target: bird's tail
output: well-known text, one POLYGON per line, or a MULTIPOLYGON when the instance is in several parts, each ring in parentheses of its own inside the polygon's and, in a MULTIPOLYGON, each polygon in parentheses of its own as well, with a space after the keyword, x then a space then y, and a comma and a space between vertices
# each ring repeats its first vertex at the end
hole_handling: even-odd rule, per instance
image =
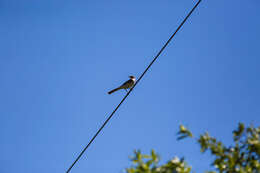
POLYGON ((111 94, 116 91, 122 88, 119 87, 117 88, 112 90, 107 93, 110 94, 111 94))

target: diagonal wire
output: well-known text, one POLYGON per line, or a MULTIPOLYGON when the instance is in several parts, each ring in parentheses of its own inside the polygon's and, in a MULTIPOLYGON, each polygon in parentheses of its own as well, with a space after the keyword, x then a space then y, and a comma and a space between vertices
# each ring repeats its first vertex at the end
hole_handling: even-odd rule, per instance
POLYGON ((152 61, 145 70, 139 78, 134 85, 125 96, 114 110, 106 120, 96 133, 92 138, 87 145, 82 151, 73 163, 66 172, 67 173, 71 172, 70 171, 80 158, 87 149, 98 135, 100 132, 112 117, 114 114, 118 109, 124 101, 132 91, 138 83, 143 77, 148 70, 160 55, 167 46, 172 39, 181 28, 186 21, 190 16, 192 13, 197 7, 200 4, 201 0, 199 0, 188 14, 182 22, 178 27, 174 33, 173 33, 169 39, 164 45, 154 58, 152 61))

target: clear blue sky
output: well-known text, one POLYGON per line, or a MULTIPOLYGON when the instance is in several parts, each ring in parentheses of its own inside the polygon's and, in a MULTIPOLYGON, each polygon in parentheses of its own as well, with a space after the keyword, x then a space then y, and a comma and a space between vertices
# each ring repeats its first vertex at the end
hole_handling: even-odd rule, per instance
MULTIPOLYGON (((124 1, 91 1, 81 0, 77 1, 59 0, 2 0, 0 7, 0 61, 0 116, 0 148, 1 154, 0 173, 30 173, 65 172, 77 156, 124 95, 124 90, 108 96, 107 91, 117 86, 126 80, 129 75, 139 76, 196 2, 191 0, 142 1, 138 0, 124 1)), ((117 112, 72 170, 73 173, 120 173, 131 164, 128 157, 136 148, 148 153, 153 147, 160 155, 163 163, 176 155, 185 157, 194 170, 199 173, 208 168, 211 160, 208 154, 201 155, 197 144, 192 140, 176 141, 176 134, 179 125, 183 124, 193 131, 196 136, 205 131, 229 144, 232 137, 232 130, 237 127, 238 122, 260 125, 260 83, 259 79, 260 69, 260 19, 260 0, 234 1, 221 0, 215 1, 203 0, 199 7, 176 36, 117 112)))

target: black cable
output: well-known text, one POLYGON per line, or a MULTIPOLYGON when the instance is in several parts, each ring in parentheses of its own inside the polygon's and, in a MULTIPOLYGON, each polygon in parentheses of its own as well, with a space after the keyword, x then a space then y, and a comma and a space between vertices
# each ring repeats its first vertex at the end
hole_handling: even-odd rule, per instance
POLYGON ((139 78, 134 85, 129 91, 118 105, 106 120, 96 133, 92 138, 85 148, 82 151, 73 163, 66 172, 67 173, 69 173, 72 168, 80 158, 86 150, 94 140, 100 132, 112 117, 117 110, 128 96, 132 91, 145 74, 151 66, 159 56, 169 43, 176 34, 180 29, 189 17, 199 4, 202 1, 200 0, 199 0, 193 8, 185 18, 176 30, 165 44, 154 58, 152 61, 145 70, 139 78))

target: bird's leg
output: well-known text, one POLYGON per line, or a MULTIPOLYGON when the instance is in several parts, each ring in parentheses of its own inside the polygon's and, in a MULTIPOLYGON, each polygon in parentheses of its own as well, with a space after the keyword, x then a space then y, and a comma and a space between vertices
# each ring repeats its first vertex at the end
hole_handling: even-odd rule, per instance
POLYGON ((128 92, 127 89, 125 89, 126 93, 128 92))

